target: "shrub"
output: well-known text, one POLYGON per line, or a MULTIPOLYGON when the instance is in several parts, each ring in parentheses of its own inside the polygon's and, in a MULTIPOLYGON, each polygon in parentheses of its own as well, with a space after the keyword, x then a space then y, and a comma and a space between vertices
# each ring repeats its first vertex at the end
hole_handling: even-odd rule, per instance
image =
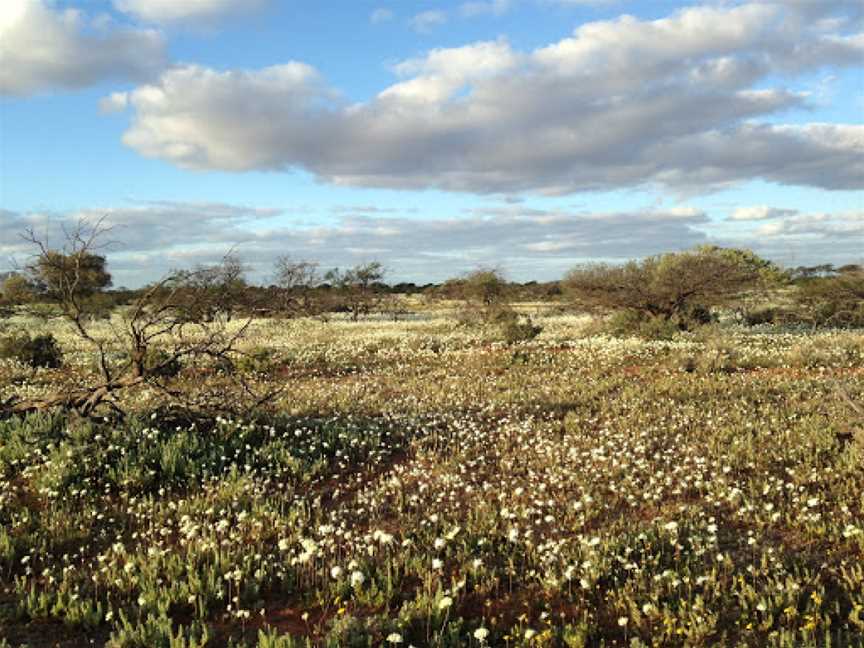
POLYGON ((672 338, 680 329, 677 322, 663 317, 653 316, 646 316, 636 311, 624 310, 614 314, 600 324, 597 332, 604 333, 618 337, 638 337, 651 340, 663 340, 672 338))
POLYGON ((864 327, 864 271, 852 271, 831 277, 821 277, 808 280, 801 285, 794 297, 801 319, 809 322, 816 326, 841 327, 845 328, 864 327))
POLYGON ((62 365, 62 353, 53 335, 49 334, 32 337, 26 331, 19 334, 14 334, 0 338, 0 359, 12 359, 32 367, 57 368, 62 365))
POLYGON ((477 304, 468 303, 461 310, 456 313, 456 319, 461 325, 468 326, 482 326, 487 325, 500 326, 504 326, 518 321, 519 317, 518 313, 510 307, 504 304, 493 304, 484 306, 477 304))
POLYGON ((774 265, 746 250, 724 249, 711 246, 703 246, 690 251, 649 257, 639 262, 632 261, 622 266, 599 264, 580 266, 569 272, 562 285, 574 305, 594 312, 629 311, 639 314, 644 322, 652 322, 659 318, 672 322, 680 329, 691 329, 711 321, 710 307, 730 305, 741 299, 746 293, 783 280, 783 275, 774 265))
POLYGON ((242 372, 253 372, 266 373, 273 369, 276 362, 274 358, 273 350, 265 347, 256 347, 241 355, 235 362, 236 368, 242 372))
POLYGON ((766 324, 773 324, 777 322, 780 313, 776 307, 766 307, 747 311, 743 315, 744 323, 748 326, 756 326, 766 324))
POLYGON ((177 376, 182 369, 182 364, 178 359, 173 358, 165 351, 161 349, 151 349, 148 353, 145 362, 145 366, 154 375, 159 377, 168 378, 177 376))
POLYGON ((515 319, 505 322, 502 326, 502 334, 504 339, 508 344, 529 341, 537 337, 542 331, 544 327, 534 324, 529 317, 524 320, 515 319))

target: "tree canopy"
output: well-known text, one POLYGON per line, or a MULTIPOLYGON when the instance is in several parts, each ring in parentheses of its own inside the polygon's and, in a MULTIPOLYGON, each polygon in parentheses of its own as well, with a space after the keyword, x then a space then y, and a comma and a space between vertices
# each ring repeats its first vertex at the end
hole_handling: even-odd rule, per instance
POLYGON ((782 280, 784 274, 774 264, 759 257, 749 250, 730 249, 713 246, 703 246, 688 251, 658 255, 620 265, 602 264, 591 264, 579 266, 570 271, 563 282, 565 292, 574 304, 588 310, 628 310, 650 317, 678 321, 685 329, 696 311, 729 303, 744 291, 782 280))

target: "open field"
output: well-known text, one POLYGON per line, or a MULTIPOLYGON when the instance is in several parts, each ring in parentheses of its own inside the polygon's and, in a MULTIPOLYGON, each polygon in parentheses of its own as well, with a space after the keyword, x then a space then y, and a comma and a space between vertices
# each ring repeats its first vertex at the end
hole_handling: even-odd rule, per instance
MULTIPOLYGON (((248 353, 237 366, 253 385, 288 384, 278 400, 245 420, 182 418, 160 407, 165 396, 146 387, 127 391, 123 406, 140 412, 119 424, 40 415, 0 421, 0 646, 48 647, 333 646, 864 646, 864 446, 851 402, 864 400, 864 332, 786 332, 728 326, 660 342, 581 336, 584 319, 572 316, 538 317, 544 331, 532 342, 507 346, 491 332, 459 326, 450 318, 433 313, 423 320, 403 322, 256 321, 240 347, 248 353)), ((65 352, 65 368, 35 370, 7 361, 0 365, 0 400, 14 393, 41 394, 82 382, 95 369, 88 349, 65 324, 25 321, 30 332, 53 331, 65 352)), ((221 368, 201 363, 181 369, 175 388, 204 399, 230 398, 221 368)))

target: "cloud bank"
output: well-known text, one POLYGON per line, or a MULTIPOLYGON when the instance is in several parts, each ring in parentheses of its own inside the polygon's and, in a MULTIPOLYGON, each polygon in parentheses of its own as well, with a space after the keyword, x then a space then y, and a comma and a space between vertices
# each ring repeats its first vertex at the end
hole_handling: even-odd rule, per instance
POLYGON ((844 3, 754 3, 737 6, 706 6, 684 9, 660 20, 646 21, 629 16, 581 25, 570 37, 525 53, 502 40, 437 50, 393 66, 399 80, 365 102, 349 103, 310 66, 297 61, 262 69, 219 71, 191 64, 166 70, 157 82, 141 86, 114 102, 132 109, 132 122, 122 141, 143 155, 190 169, 308 171, 322 181, 340 185, 511 194, 522 192, 550 194, 649 186, 684 194, 711 191, 750 179, 833 190, 864 189, 864 128, 860 124, 780 122, 784 110, 807 108, 806 96, 781 85, 779 79, 792 79, 829 66, 860 66, 864 40, 856 14, 844 3))
POLYGON ((140 81, 154 77, 166 64, 165 42, 161 34, 155 30, 134 28, 120 25, 104 15, 90 19, 77 9, 54 9, 42 0, 3 0, 0 13, 0 95, 24 96, 50 89, 76 90, 104 81, 129 80, 140 81))
POLYGON ((81 217, 92 222, 104 216, 103 224, 112 228, 103 239, 117 241, 106 249, 116 285, 137 286, 161 276, 170 269, 219 260, 231 248, 250 264, 255 281, 270 281, 273 261, 282 254, 321 262, 325 267, 345 266, 376 259, 391 269, 390 280, 441 281, 480 265, 501 265, 514 280, 557 279, 576 263, 590 259, 621 260, 687 248, 704 243, 749 247, 783 263, 862 262, 860 242, 864 236, 864 213, 806 214, 755 223, 749 230, 732 235, 697 209, 686 207, 625 212, 600 213, 538 210, 512 205, 469 210, 458 216, 420 217, 408 209, 397 212, 361 206, 337 205, 330 210, 330 223, 320 224, 320 215, 296 209, 287 222, 288 210, 216 203, 151 202, 122 207, 47 214, 0 211, 0 260, 15 258, 22 264, 31 250, 18 235, 30 226, 57 246, 62 240, 62 227, 71 228, 81 217))

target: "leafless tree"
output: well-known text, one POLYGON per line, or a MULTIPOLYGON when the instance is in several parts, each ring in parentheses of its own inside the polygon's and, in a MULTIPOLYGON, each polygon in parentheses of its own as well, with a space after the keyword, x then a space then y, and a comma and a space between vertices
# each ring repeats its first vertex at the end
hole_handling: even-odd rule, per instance
POLYGON ((278 295, 273 310, 278 314, 284 317, 300 317, 320 314, 325 305, 320 293, 319 288, 322 282, 322 278, 317 261, 295 260, 285 254, 277 259, 275 265, 275 283, 278 289, 278 295))
MULTIPOLYGON (((0 411, 10 414, 58 408, 72 409, 85 417, 107 407, 121 415, 125 413, 117 397, 124 391, 145 384, 158 390, 174 402, 190 409, 205 409, 204 404, 192 402, 182 391, 172 387, 171 378, 184 362, 205 359, 233 367, 232 358, 239 353, 237 346, 252 324, 251 316, 229 325, 230 318, 215 311, 238 278, 236 258, 229 255, 219 265, 188 271, 175 271, 142 290, 129 308, 104 324, 110 333, 98 332, 88 310, 88 297, 94 288, 87 275, 88 262, 96 253, 100 239, 107 231, 99 220, 93 227, 81 222, 74 230, 66 233, 66 246, 60 250, 52 249, 31 230, 22 236, 35 247, 34 259, 28 267, 34 277, 48 284, 53 298, 65 319, 72 324, 76 333, 94 352, 98 368, 98 378, 85 385, 37 399, 13 398, 2 404, 0 411)), ((234 379, 250 409, 269 401, 282 389, 258 395, 238 373, 234 379)))

